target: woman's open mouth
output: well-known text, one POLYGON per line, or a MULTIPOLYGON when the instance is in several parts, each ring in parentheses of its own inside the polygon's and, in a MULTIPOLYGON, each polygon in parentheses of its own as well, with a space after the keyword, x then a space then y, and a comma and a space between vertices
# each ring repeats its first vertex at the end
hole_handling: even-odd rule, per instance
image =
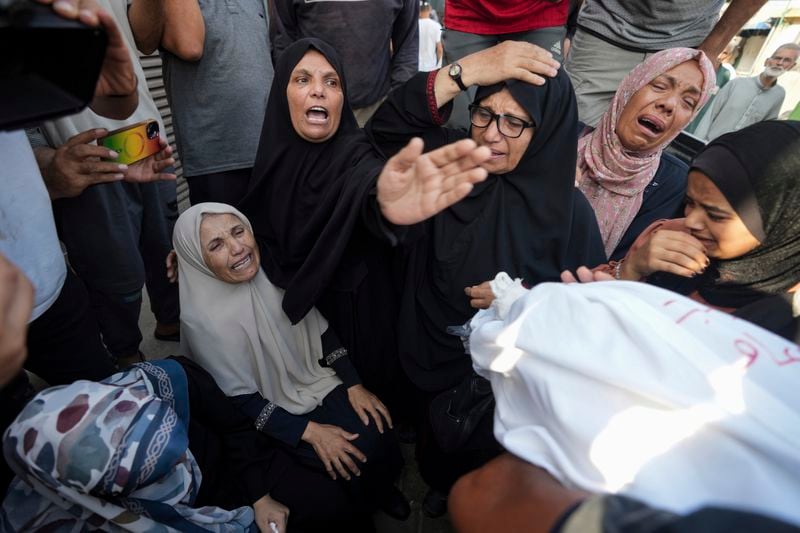
POLYGON ((327 124, 329 115, 327 109, 321 106, 313 106, 306 111, 306 116, 307 120, 310 124, 314 124, 321 125, 327 124))
POLYGON ((661 120, 651 115, 645 115, 638 118, 638 124, 643 131, 653 137, 661 135, 666 130, 666 124, 661 120))
POLYGON ((244 258, 237 262, 232 265, 231 269, 235 271, 241 270, 247 267, 252 261, 252 254, 248 254, 244 258))

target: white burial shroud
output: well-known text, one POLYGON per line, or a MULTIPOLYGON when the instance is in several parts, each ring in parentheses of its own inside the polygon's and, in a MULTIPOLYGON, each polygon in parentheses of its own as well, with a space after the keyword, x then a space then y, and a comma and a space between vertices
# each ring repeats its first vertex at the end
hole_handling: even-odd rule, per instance
POLYGON ((549 471, 564 484, 590 491, 625 494, 682 514, 704 505, 719 505, 760 512, 800 525, 800 347, 748 322, 707 307, 683 296, 641 283, 615 281, 575 284, 546 283, 527 291, 503 273, 492 283, 498 298, 490 309, 473 317, 470 346, 476 370, 491 381, 496 400, 495 436, 508 451, 549 471))

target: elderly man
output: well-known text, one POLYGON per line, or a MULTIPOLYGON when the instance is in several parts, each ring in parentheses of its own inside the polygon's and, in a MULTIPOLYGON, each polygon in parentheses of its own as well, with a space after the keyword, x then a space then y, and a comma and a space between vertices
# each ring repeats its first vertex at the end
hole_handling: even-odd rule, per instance
POLYGON ((788 43, 780 46, 766 61, 764 70, 759 76, 733 79, 721 89, 695 131, 695 135, 708 140, 712 140, 726 133, 740 129, 760 121, 777 118, 785 97, 785 90, 777 84, 777 78, 795 66, 800 53, 800 45, 788 43))

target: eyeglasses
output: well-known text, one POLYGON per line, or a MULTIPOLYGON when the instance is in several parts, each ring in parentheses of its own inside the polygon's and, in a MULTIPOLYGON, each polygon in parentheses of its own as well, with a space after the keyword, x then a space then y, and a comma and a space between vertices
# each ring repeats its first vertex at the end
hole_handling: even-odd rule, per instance
POLYGON ((499 132, 506 137, 511 138, 516 138, 520 137, 526 128, 531 128, 535 126, 534 122, 529 122, 517 117, 511 115, 497 114, 483 107, 473 104, 469 105, 470 113, 470 120, 472 125, 479 128, 485 128, 489 126, 492 121, 496 121, 499 132))

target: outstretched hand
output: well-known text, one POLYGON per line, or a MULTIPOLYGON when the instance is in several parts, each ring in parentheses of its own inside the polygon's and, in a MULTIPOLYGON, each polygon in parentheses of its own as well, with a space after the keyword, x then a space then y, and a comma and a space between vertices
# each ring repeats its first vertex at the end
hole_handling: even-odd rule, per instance
POLYGON ((377 199, 384 217, 392 223, 399 225, 411 225, 425 220, 457 202, 469 194, 474 184, 487 179, 487 171, 479 166, 490 157, 490 148, 478 147, 474 141, 465 139, 423 154, 424 143, 420 138, 414 138, 399 152, 386 163, 377 181, 377 199))

